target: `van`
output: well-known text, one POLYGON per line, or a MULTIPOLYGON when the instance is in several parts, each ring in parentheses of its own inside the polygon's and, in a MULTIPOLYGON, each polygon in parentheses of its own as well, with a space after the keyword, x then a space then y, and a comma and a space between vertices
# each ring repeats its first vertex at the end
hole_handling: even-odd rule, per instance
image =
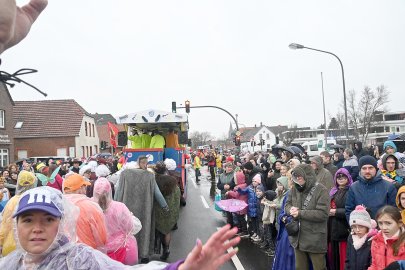
POLYGON ((317 140, 304 142, 302 145, 302 146, 307 153, 308 156, 310 157, 318 155, 323 151, 325 151, 325 149, 329 149, 329 151, 331 154, 335 151, 330 147, 336 144, 336 140, 333 138, 327 138, 327 146, 325 145, 325 141, 323 137, 317 140))

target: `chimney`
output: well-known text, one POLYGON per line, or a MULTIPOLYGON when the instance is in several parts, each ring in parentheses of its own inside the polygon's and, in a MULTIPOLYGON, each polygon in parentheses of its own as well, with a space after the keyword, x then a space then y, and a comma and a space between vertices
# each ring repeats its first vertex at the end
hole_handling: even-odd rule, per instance
POLYGON ((256 128, 257 127, 256 123, 254 127, 256 128))
POLYGON ((263 125, 261 121, 260 123, 260 127, 264 126, 263 125))

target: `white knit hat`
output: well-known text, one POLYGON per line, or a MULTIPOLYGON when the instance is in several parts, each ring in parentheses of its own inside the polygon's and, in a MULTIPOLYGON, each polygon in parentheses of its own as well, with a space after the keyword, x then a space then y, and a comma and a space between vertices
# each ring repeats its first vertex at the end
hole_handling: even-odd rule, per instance
POLYGON ((371 229, 374 227, 372 223, 372 220, 369 214, 366 210, 366 209, 363 205, 359 205, 351 212, 349 222, 350 226, 355 225, 361 225, 371 229))

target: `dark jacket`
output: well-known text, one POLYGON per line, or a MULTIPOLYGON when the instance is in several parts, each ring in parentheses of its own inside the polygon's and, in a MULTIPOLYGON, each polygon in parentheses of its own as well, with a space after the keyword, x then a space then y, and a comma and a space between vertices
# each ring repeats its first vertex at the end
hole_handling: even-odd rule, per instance
POLYGON ((279 170, 274 170, 274 175, 271 177, 267 177, 267 173, 265 176, 264 185, 266 190, 276 190, 277 186, 277 180, 281 175, 279 170))
POLYGON ((339 158, 336 162, 334 159, 333 163, 335 167, 336 165, 337 169, 339 169, 343 167, 344 159, 343 155, 339 155, 339 158))
MULTIPOLYGON (((225 173, 225 172, 220 175, 218 179, 217 187, 221 192, 222 196, 223 195, 228 191, 232 191, 235 186, 234 177, 234 171, 230 172, 232 173, 225 173), (226 185, 226 184, 230 186, 230 188, 229 190, 225 190, 224 186, 226 185)), ((224 196, 223 199, 225 199, 224 196)))
POLYGON ((362 176, 359 176, 357 181, 350 187, 346 201, 345 211, 347 220, 349 220, 350 214, 355 208, 358 205, 363 205, 371 211, 370 215, 373 220, 377 212, 380 208, 386 205, 391 205, 395 207, 396 205, 395 201, 396 197, 396 189, 394 185, 386 181, 381 178, 381 174, 378 172, 376 176, 373 179, 369 180, 364 179, 362 176))
POLYGON ((329 164, 325 165, 324 164, 324 168, 328 170, 332 175, 334 177, 337 170, 338 170, 337 166, 333 165, 331 161, 329 164))
MULTIPOLYGON (((329 215, 330 199, 328 191, 322 184, 318 184, 306 210, 300 210, 299 213, 298 219, 300 223, 300 230, 298 236, 289 236, 289 239, 292 246, 304 252, 319 253, 326 253, 327 249, 327 224, 329 215)), ((305 172, 304 178, 306 181, 305 189, 301 192, 298 191, 295 186, 290 190, 285 207, 285 211, 288 215, 292 206, 302 209, 304 202, 310 191, 317 181, 315 173, 311 166, 307 164, 301 164, 296 167, 293 172, 298 169, 305 172)))
POLYGON ((358 141, 358 142, 354 143, 357 144, 358 148, 356 148, 353 144, 353 151, 354 155, 357 157, 358 161, 362 156, 369 155, 368 151, 366 151, 366 150, 362 148, 362 143, 358 141))
POLYGON ((343 189, 339 189, 331 198, 336 206, 336 211, 335 216, 331 216, 329 219, 330 229, 330 239, 333 241, 342 241, 346 240, 348 236, 350 231, 350 227, 346 219, 345 210, 345 205, 348 191, 349 187, 343 189))
POLYGON ((352 235, 350 235, 347 240, 346 258, 345 263, 345 270, 367 270, 368 268, 371 264, 371 247, 372 241, 368 238, 362 247, 361 247, 357 250, 354 248, 352 235))
POLYGON ((252 183, 252 180, 255 175, 259 173, 263 179, 261 172, 259 168, 255 166, 254 166, 252 170, 251 172, 250 170, 250 173, 246 175, 246 184, 249 185, 252 183))
POLYGON ((359 174, 359 170, 358 161, 355 157, 351 157, 350 159, 344 161, 342 167, 349 171, 354 182, 355 181, 356 181, 359 174))

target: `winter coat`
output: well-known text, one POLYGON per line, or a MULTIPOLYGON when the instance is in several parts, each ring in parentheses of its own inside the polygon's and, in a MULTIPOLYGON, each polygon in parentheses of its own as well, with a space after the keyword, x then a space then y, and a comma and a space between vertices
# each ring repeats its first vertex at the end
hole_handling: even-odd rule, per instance
MULTIPOLYGON (((299 216, 296 218, 300 223, 299 235, 295 236, 288 236, 292 246, 300 251, 314 253, 326 253, 327 249, 327 223, 329 215, 330 199, 328 191, 322 184, 318 184, 316 187, 312 197, 305 210, 299 210, 299 216)), ((300 170, 305 172, 304 178, 306 182, 304 191, 300 192, 294 186, 289 192, 285 207, 285 212, 289 213, 292 206, 302 209, 304 202, 310 191, 315 185, 317 181, 315 173, 311 166, 307 164, 300 164, 292 171, 300 170)))
POLYGON ((346 257, 345 264, 345 270, 367 270, 368 268, 371 264, 371 237, 368 237, 366 241, 363 245, 363 246, 356 250, 353 245, 353 240, 352 235, 349 235, 348 239, 347 240, 346 257))
POLYGON ((386 267, 391 263, 398 260, 405 260, 405 245, 404 243, 400 246, 399 251, 397 256, 394 256, 393 252, 393 248, 392 246, 395 240, 393 239, 387 239, 385 244, 384 237, 380 231, 373 239, 371 247, 372 262, 370 267, 367 269, 372 270, 382 270, 386 267))
POLYGON ((2 246, 2 253, 1 255, 5 256, 7 255, 16 249, 16 242, 14 236, 13 223, 13 219, 12 217, 19 202, 21 195, 15 195, 8 201, 2 213, 2 218, 0 226, 0 246, 2 246))
POLYGON ((272 270, 295 270, 295 259, 294 248, 291 246, 286 229, 285 230, 285 225, 282 221, 283 217, 286 216, 284 209, 285 209, 286 199, 288 198, 288 194, 292 191, 288 191, 282 203, 281 211, 278 217, 278 223, 280 224, 276 241, 276 247, 273 264, 272 266, 272 270))
POLYGON ((362 144, 359 140, 358 142, 354 143, 357 144, 358 148, 356 148, 353 144, 353 151, 354 155, 357 157, 358 161, 362 156, 369 155, 369 154, 364 148, 363 150, 362 144))
POLYGON ((401 210, 401 214, 403 223, 405 224, 405 208, 400 205, 400 195, 403 193, 405 193, 405 186, 402 186, 398 191, 396 198, 396 203, 397 207, 401 210))
POLYGON ((343 167, 347 170, 348 170, 352 177, 353 181, 357 181, 357 178, 359 174, 359 169, 358 162, 355 157, 351 157, 350 159, 344 161, 343 163, 343 167))
POLYGON ((328 170, 332 175, 332 176, 336 176, 335 175, 338 169, 337 166, 333 165, 331 161, 330 163, 329 163, 325 165, 324 164, 324 168, 328 170))
POLYGON ((343 164, 345 160, 344 159, 343 155, 339 155, 339 159, 337 161, 333 161, 333 165, 337 167, 337 169, 339 169, 343 167, 343 164))
POLYGON ((317 181, 325 187, 327 188, 328 192, 331 190, 334 185, 333 184, 333 177, 332 175, 327 169, 323 168, 323 165, 320 165, 322 166, 315 171, 316 175, 317 181))
POLYGON ((373 220, 377 212, 380 208, 388 204, 389 205, 395 206, 396 190, 394 186, 390 183, 382 179, 380 174, 378 173, 373 179, 369 180, 364 179, 362 176, 359 176, 357 181, 349 188, 349 191, 347 196, 345 209, 347 221, 350 217, 350 213, 354 210, 357 205, 363 205, 371 211, 370 215, 373 220))
POLYGON ((246 176, 246 184, 249 185, 252 183, 253 178, 256 174, 260 173, 260 169, 256 166, 254 166, 252 171, 247 175, 246 176))
POLYGON ((247 194, 248 198, 248 213, 247 213, 249 217, 257 217, 260 210, 258 208, 256 192, 256 188, 251 185, 249 185, 249 186, 243 189, 238 189, 239 194, 243 194, 241 195, 247 194))
POLYGON ((339 189, 331 198, 331 199, 336 207, 336 211, 335 216, 329 216, 330 232, 330 239, 333 241, 345 241, 348 236, 350 231, 350 227, 347 221, 345 213, 345 206, 347 195, 349 189, 349 186, 343 189, 339 189))
POLYGON ((224 196, 227 191, 224 187, 226 184, 230 186, 230 187, 229 191, 234 189, 233 188, 235 187, 234 176, 234 171, 227 173, 225 172, 220 175, 218 179, 217 188, 221 191, 222 199, 225 199, 225 196, 224 196))
MULTIPOLYGON (((246 194, 243 195, 236 191, 231 190, 231 191, 228 192, 227 197, 227 198, 232 199, 238 199, 243 201, 246 203, 248 203, 248 195, 246 194)), ((247 187, 244 176, 242 172, 238 172, 237 174, 236 172, 236 187, 238 187, 240 189, 244 189, 247 187)), ((245 209, 239 212, 236 213, 239 215, 246 215, 248 210, 248 207, 245 208, 245 209)))
POLYGON ((267 191, 268 190, 275 190, 277 187, 277 180, 281 175, 280 176, 280 171, 277 171, 273 170, 274 174, 271 178, 267 177, 267 173, 265 176, 264 185, 267 191))

